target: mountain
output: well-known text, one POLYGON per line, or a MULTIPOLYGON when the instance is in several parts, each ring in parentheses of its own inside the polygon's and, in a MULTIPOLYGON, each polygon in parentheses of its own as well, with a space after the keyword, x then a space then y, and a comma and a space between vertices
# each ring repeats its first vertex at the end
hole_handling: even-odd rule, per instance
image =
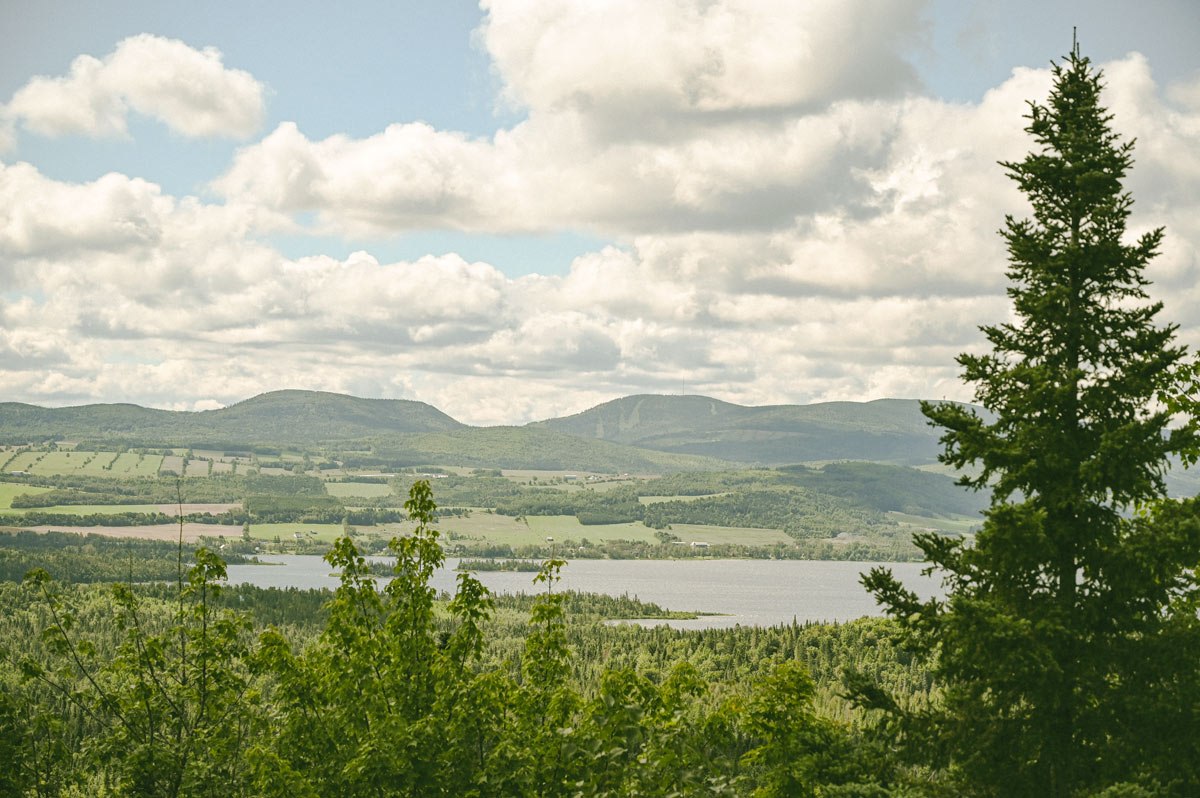
POLYGON ((834 402, 806 405, 744 406, 700 396, 637 395, 611 401, 574 415, 537 422, 532 426, 665 452, 706 456, 728 461, 774 465, 804 462, 851 459, 917 465, 936 462, 939 432, 928 426, 916 400, 884 399, 867 402, 834 402))
POLYGON ((366 399, 325 392, 286 390, 263 394, 222 409, 195 412, 156 410, 128 404, 103 404, 61 408, 44 408, 18 403, 0 403, 0 439, 21 442, 50 439, 78 439, 135 441, 155 445, 177 445, 235 443, 301 444, 399 434, 438 432, 465 429, 464 425, 429 404, 407 400, 366 399))
POLYGON ((898 400, 748 407, 701 396, 633 396, 608 402, 576 415, 515 427, 468 427, 428 404, 406 400, 366 399, 326 392, 284 390, 259 395, 222 409, 194 412, 158 410, 127 404, 102 404, 50 409, 16 403, 0 403, 0 442, 22 443, 43 440, 109 441, 142 446, 185 446, 218 448, 306 446, 354 441, 391 461, 419 464, 454 463, 513 468, 529 467, 602 472, 656 473, 727 468, 737 463, 771 465, 854 459, 909 465, 933 463, 938 449, 936 431, 927 426, 916 401, 898 400))
POLYGON ((454 431, 406 435, 375 442, 375 450, 382 456, 396 458, 398 464, 448 464, 515 469, 573 470, 601 473, 657 474, 681 471, 713 471, 735 467, 733 463, 702 456, 664 452, 613 443, 542 428, 497 426, 468 428, 454 431))

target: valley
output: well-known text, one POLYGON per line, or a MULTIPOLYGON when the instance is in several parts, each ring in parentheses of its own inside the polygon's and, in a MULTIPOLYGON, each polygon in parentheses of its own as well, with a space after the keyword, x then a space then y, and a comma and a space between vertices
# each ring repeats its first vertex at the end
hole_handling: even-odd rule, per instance
POLYGON ((465 557, 662 559, 729 557, 898 561, 918 558, 910 534, 923 529, 956 536, 972 532, 984 503, 945 475, 916 469, 933 463, 936 441, 913 400, 749 408, 695 396, 636 396, 610 402, 576 415, 517 427, 468 428, 430 405, 399 400, 370 400, 319 392, 278 391, 214 411, 187 413, 118 405, 47 409, 9 403, 0 407, 0 526, 177 539, 181 511, 188 540, 212 539, 233 552, 320 553, 340 535, 349 534, 367 551, 382 551, 393 535, 408 532, 404 500, 414 481, 431 482, 446 553, 465 557))

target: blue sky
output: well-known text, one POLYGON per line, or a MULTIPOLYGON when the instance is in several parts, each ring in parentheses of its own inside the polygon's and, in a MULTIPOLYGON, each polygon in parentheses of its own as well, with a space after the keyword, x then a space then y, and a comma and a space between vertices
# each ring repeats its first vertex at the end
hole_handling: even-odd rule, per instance
POLYGON ((578 3, 526 0, 289 4, 121 2, 49 2, 0 5, 0 102, 6 101, 10 146, 0 154, 13 189, 2 194, 13 243, 1 250, 5 331, 0 358, 12 399, 48 404, 129 400, 169 407, 210 407, 273 388, 308 387, 427 400, 470 422, 524 421, 631 392, 669 391, 685 381, 698 391, 745 403, 963 394, 953 375, 952 353, 977 344, 978 313, 1003 313, 1002 260, 992 234, 1017 198, 988 164, 1021 152, 1020 100, 1046 86, 1046 62, 1068 50, 1074 25, 1086 54, 1108 67, 1113 94, 1130 112, 1117 126, 1150 141, 1147 174, 1132 185, 1141 205, 1163 208, 1174 242, 1161 260, 1164 286, 1195 283, 1195 230, 1176 198, 1197 195, 1185 152, 1195 144, 1200 83, 1200 3, 1178 2, 858 2, 578 3), (221 118, 200 131, 187 82, 212 81, 204 102, 238 88, 241 104, 202 109, 221 118), (123 132, 63 123, 63 107, 90 103, 122 117, 123 132), (52 91, 34 77, 63 79, 84 54, 109 65, 100 77, 52 91), (929 239, 962 236, 957 248, 930 253, 912 227, 930 223, 929 239), (164 328, 154 312, 181 307, 188 330, 164 328), (988 265, 955 270, 956 251, 988 265), (65 202, 62 224, 34 224, 65 202), (372 306, 383 297, 426 308, 372 306), (333 318, 320 297, 341 305, 333 318))

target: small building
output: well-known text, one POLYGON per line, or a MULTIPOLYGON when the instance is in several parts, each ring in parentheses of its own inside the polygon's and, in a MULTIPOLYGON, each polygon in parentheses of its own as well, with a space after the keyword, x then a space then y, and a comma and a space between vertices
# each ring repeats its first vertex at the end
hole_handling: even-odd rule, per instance
POLYGON ((710 544, 708 542, 698 541, 692 541, 690 545, 695 548, 708 548, 710 544))

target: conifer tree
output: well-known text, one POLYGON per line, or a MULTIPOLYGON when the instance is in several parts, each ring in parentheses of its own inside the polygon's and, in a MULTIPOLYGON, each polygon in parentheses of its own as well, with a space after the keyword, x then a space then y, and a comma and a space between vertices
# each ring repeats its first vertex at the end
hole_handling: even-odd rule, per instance
POLYGON ((1200 786, 1200 626, 1197 622, 1200 533, 1195 504, 1166 502, 1163 476, 1172 455, 1196 462, 1196 366, 1174 340, 1175 326, 1154 323, 1162 304, 1148 301, 1144 269, 1160 248, 1162 228, 1127 242, 1126 225, 1133 199, 1120 185, 1132 163, 1133 142, 1123 142, 1111 129, 1112 116, 1100 105, 1101 75, 1076 47, 1053 71, 1053 87, 1047 104, 1030 103, 1026 130, 1038 146, 1021 161, 1001 163, 1029 200, 1033 218, 1008 217, 1001 233, 1007 245, 1013 321, 983 328, 993 351, 957 358, 987 416, 952 402, 922 406, 931 422, 944 428, 942 461, 960 469, 974 467, 961 483, 992 492, 992 502, 973 545, 931 534, 916 538, 930 563, 942 572, 950 595, 943 601, 921 602, 882 569, 874 569, 863 582, 903 625, 909 644, 933 658, 946 691, 932 712, 906 715, 876 692, 859 690, 862 703, 890 709, 929 766, 945 767, 965 795, 1062 797, 1094 794, 1124 781, 1169 794, 1200 794, 1200 786))

